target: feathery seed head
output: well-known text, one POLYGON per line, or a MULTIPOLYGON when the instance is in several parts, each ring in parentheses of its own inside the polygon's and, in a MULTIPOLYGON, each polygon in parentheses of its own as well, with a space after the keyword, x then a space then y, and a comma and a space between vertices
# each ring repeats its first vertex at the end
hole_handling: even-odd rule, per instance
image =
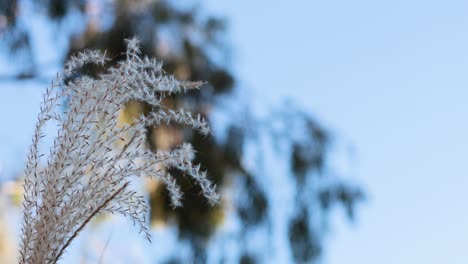
POLYGON ((104 65, 107 60, 104 53, 97 51, 85 51, 74 56, 66 63, 64 71, 46 92, 40 111, 26 165, 24 188, 24 220, 22 229, 20 253, 20 263, 57 263, 70 243, 95 215, 105 212, 116 213, 126 216, 136 224, 149 240, 150 236, 146 220, 148 208, 145 199, 130 188, 129 181, 134 176, 151 176, 160 179, 166 186, 170 194, 173 206, 181 206, 182 193, 174 178, 162 168, 175 168, 194 178, 201 187, 203 194, 212 205, 219 200, 215 188, 198 165, 193 164, 195 153, 190 144, 184 144, 173 151, 153 153, 145 148, 146 136, 145 127, 173 123, 189 126, 205 135, 211 133, 208 125, 200 116, 194 117, 188 112, 166 109, 161 102, 167 94, 184 92, 189 89, 195 89, 204 83, 198 82, 181 82, 163 73, 160 62, 140 55, 138 39, 134 38, 127 41, 126 59, 95 78, 80 75, 70 82, 63 81, 88 63, 104 65), (140 101, 151 105, 153 110, 149 115, 139 117, 131 124, 120 125, 117 118, 128 101, 140 101), (42 129, 49 120, 56 120, 59 124, 58 134, 43 167, 38 146, 43 136, 42 129), (68 103, 65 111, 61 110, 59 103, 68 103))

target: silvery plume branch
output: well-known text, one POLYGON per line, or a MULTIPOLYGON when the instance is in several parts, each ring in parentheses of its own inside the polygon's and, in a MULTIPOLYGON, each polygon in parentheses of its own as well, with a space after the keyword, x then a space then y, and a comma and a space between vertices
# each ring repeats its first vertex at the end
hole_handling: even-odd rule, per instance
POLYGON ((71 242, 96 215, 107 212, 121 214, 129 218, 150 241, 150 235, 146 221, 148 207, 143 196, 130 188, 131 177, 150 176, 158 178, 167 186, 173 206, 180 206, 182 194, 174 178, 167 172, 167 168, 176 168, 195 179, 201 187, 204 195, 210 203, 217 203, 218 197, 215 188, 198 165, 193 164, 194 150, 189 144, 184 144, 175 150, 151 152, 146 148, 145 127, 173 123, 189 126, 205 135, 211 133, 207 124, 200 116, 194 116, 181 110, 176 111, 166 108, 161 102, 164 97, 171 94, 199 88, 202 82, 183 82, 163 73, 160 63, 156 60, 140 56, 137 39, 127 40, 126 58, 96 78, 77 75, 81 67, 90 63, 104 65, 107 60, 104 54, 98 51, 85 51, 71 58, 65 65, 64 73, 59 75, 45 94, 40 110, 25 168, 24 197, 24 217, 21 234, 20 263, 55 263, 60 259, 71 242), (140 101, 151 105, 154 110, 148 115, 139 117, 132 124, 120 124, 117 118, 128 101, 140 101), (39 146, 44 135, 43 128, 49 122, 56 122, 59 128, 52 147, 47 154, 41 152, 39 146), (61 103, 66 103, 67 107, 61 107, 61 103))

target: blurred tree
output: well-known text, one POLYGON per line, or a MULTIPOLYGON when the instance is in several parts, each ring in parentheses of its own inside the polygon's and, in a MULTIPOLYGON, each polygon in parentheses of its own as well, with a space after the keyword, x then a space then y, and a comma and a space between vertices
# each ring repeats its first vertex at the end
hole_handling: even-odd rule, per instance
MULTIPOLYGON (((356 202, 364 197, 360 188, 331 177, 324 171, 330 142, 330 135, 307 115, 295 110, 286 110, 287 114, 272 116, 282 122, 296 120, 301 123, 305 137, 287 136, 288 128, 280 135, 274 134, 274 129, 257 125, 258 121, 248 115, 229 126, 226 141, 219 144, 213 137, 205 138, 182 127, 167 126, 158 130, 148 128, 149 146, 153 149, 170 149, 184 140, 190 141, 198 152, 197 160, 209 173, 211 178, 219 187, 230 188, 231 177, 237 177, 243 195, 231 201, 241 221, 244 230, 240 236, 246 239, 247 231, 271 220, 270 209, 276 205, 270 203, 265 187, 260 184, 258 178, 264 177, 261 171, 248 168, 243 161, 245 141, 260 140, 256 134, 267 132, 274 139, 279 136, 288 139, 290 167, 294 179, 291 183, 296 185, 297 193, 293 207, 297 209, 295 216, 288 220, 289 245, 295 262, 311 262, 319 257, 322 250, 323 225, 314 225, 313 218, 323 223, 327 222, 327 213, 333 205, 342 205, 352 219, 356 202), (320 187, 309 188, 312 177, 320 179, 320 187)), ((180 106, 202 114, 209 120, 211 111, 219 95, 229 94, 235 85, 235 79, 228 67, 229 57, 229 45, 225 42, 226 20, 204 14, 199 5, 176 5, 163 0, 117 0, 113 1, 85 0, 41 0, 36 2, 36 8, 48 14, 51 19, 60 21, 72 10, 78 10, 85 15, 85 30, 72 40, 68 55, 87 48, 106 50, 113 63, 118 63, 125 49, 124 39, 136 35, 142 42, 142 52, 160 59, 165 63, 164 70, 183 80, 204 80, 208 83, 200 92, 174 97, 164 102, 176 107, 180 106)), ((212 208, 197 194, 201 191, 187 177, 177 177, 182 172, 172 171, 183 188, 186 195, 183 207, 172 210, 169 206, 169 196, 157 182, 148 183, 151 195, 152 222, 163 223, 170 219, 176 219, 181 238, 191 242, 195 262, 202 263, 206 261, 205 243, 225 218, 226 202, 212 208)), ((18 12, 17 1, 0 0, 0 31, 9 39, 11 48, 28 47, 29 41, 27 34, 14 24, 18 12)), ((149 110, 147 105, 131 101, 122 117, 122 121, 129 121, 133 117, 149 110)), ((238 260, 242 263, 255 263, 258 254, 245 249, 238 260)), ((81 73, 94 74, 101 69, 88 67, 81 73)), ((34 77, 34 70, 21 73, 18 77, 34 77)), ((175 255, 174 262, 179 261, 175 255)))

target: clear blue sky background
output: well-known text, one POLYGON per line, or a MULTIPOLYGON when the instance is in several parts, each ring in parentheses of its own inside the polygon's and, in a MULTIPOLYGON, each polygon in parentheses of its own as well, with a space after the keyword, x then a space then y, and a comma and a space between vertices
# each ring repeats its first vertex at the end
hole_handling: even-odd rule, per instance
POLYGON ((386 0, 382 1, 368 0, 238 1, 222 1, 208 0, 204 4, 217 12, 228 16, 234 52, 234 66, 239 77, 258 95, 265 96, 274 101, 285 96, 292 97, 329 127, 352 141, 357 149, 357 175, 367 189, 370 199, 360 209, 357 224, 349 224, 335 216, 325 258, 328 263, 338 264, 357 263, 468 263, 468 43, 468 1, 440 0, 386 0))

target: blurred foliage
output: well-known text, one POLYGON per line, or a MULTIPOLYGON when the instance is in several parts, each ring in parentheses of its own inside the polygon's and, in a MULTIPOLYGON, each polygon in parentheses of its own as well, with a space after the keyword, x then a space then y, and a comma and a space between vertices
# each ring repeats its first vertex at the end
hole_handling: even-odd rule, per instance
MULTIPOLYGON (((320 245, 319 236, 316 234, 310 234, 315 231, 310 227, 308 221, 307 222, 308 217, 303 213, 295 217, 290 226, 289 233, 289 237, 291 245, 293 256, 296 262, 303 263, 315 258, 319 256, 322 250, 320 245)), ((307 210, 302 210, 304 213, 307 210)))
POLYGON ((16 0, 1 0, 0 3, 0 29, 5 29, 14 25, 16 21, 17 12, 18 4, 16 0))
MULTIPOLYGON (((204 14, 199 6, 195 5, 188 8, 182 8, 163 0, 159 1, 145 0, 136 1, 126 0, 116 0, 110 4, 98 5, 99 1, 71 0, 40 0, 35 3, 39 9, 45 9, 50 17, 55 20, 60 20, 73 8, 86 15, 86 30, 73 39, 68 55, 88 48, 106 50, 112 64, 116 63, 123 58, 125 48, 124 39, 136 35, 142 41, 142 53, 164 60, 164 70, 183 80, 203 80, 209 83, 199 91, 167 99, 164 103, 177 107, 182 106, 190 111, 200 113, 209 120, 211 111, 217 95, 229 93, 235 85, 235 78, 228 68, 229 47, 225 42, 226 20, 204 14)), ((243 144, 248 134, 246 124, 237 124, 229 129, 227 142, 221 145, 216 143, 212 137, 205 138, 182 127, 169 126, 156 129, 148 128, 149 145, 153 150, 160 149, 168 150, 184 140, 190 141, 198 152, 196 162, 209 172, 210 178, 219 186, 225 186, 227 175, 240 175, 243 188, 243 201, 236 209, 245 228, 253 227, 265 221, 267 211, 270 205, 261 188, 241 162, 243 144)), ((205 243, 224 219, 223 203, 211 208, 199 194, 202 190, 186 177, 179 177, 182 173, 174 170, 170 172, 175 176, 185 195, 183 202, 184 206, 174 210, 169 207, 169 197, 165 190, 157 183, 148 184, 151 195, 151 219, 156 222, 164 222, 171 218, 176 219, 180 230, 181 238, 187 238, 192 243, 197 263, 203 263, 206 257, 204 250, 205 243)), ((308 128, 307 142, 295 142, 292 147, 291 166, 299 189, 303 186, 308 176, 322 177, 327 151, 330 145, 328 132, 324 130, 308 116, 304 115, 308 128)), ((303 209, 290 224, 289 239, 294 258, 298 262, 309 262, 317 258, 322 250, 320 233, 309 224, 310 210, 303 209)), ((320 202, 320 207, 324 215, 334 205, 343 205, 351 219, 354 214, 354 205, 364 197, 361 189, 341 181, 312 193, 320 202)), ((0 0, 0 31, 15 27, 15 20, 17 13, 17 1, 0 0)), ((132 120, 133 117, 149 111, 149 106, 131 102, 127 107, 127 112, 122 116, 122 121, 132 120)), ((17 34, 13 48, 28 44, 27 34, 17 34)), ((255 257, 246 253, 240 259, 240 263, 255 263, 255 257)), ((94 75, 99 71, 99 67, 85 67, 81 73, 94 75)), ((303 208, 307 207, 307 201, 298 201, 296 207, 303 208)))

